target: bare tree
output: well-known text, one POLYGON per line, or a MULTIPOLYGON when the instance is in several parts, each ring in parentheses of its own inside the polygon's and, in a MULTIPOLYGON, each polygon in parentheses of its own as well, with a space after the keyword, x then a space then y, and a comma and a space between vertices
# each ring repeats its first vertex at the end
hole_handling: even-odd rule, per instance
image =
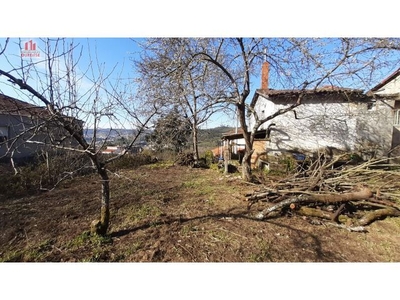
MULTIPOLYGON (((33 121, 8 143, 17 144, 17 139, 29 133, 29 137, 24 139, 25 143, 35 144, 41 147, 53 147, 81 153, 90 158, 91 164, 90 168, 94 169, 100 177, 101 185, 101 206, 100 219, 92 221, 91 228, 92 232, 98 234, 105 234, 109 228, 110 208, 110 180, 107 165, 111 162, 125 155, 134 144, 156 112, 156 106, 146 107, 146 111, 137 106, 134 95, 129 91, 130 86, 125 84, 119 79, 111 79, 115 68, 107 73, 104 66, 98 63, 95 57, 87 57, 90 62, 85 70, 78 69, 78 61, 83 58, 83 53, 91 54, 90 49, 85 53, 83 46, 79 47, 72 42, 62 39, 45 39, 41 41, 40 57, 36 59, 31 58, 27 59, 21 57, 19 61, 12 57, 12 50, 8 53, 9 41, 0 51, 0 57, 9 64, 8 70, 4 65, 0 68, 0 75, 8 80, 0 83, 4 87, 22 90, 24 96, 32 101, 41 104, 44 108, 38 110, 44 113, 32 116, 33 121), (134 129, 134 135, 123 150, 116 156, 108 157, 101 154, 101 148, 110 136, 98 137, 98 128, 109 125, 119 128, 128 127, 134 129), (88 141, 84 134, 83 122, 93 129, 93 135, 88 141), (41 130, 46 130, 48 138, 42 139, 36 137, 41 130), (57 127, 57 139, 50 134, 57 127), (67 140, 73 140, 68 144, 63 142, 67 140)), ((12 156, 14 148, 11 146, 7 154, 12 156)), ((22 42, 18 41, 18 49, 23 51, 22 42)))
POLYGON ((145 41, 141 46, 143 51, 140 59, 135 61, 138 70, 141 76, 141 80, 153 87, 153 93, 156 93, 155 99, 163 98, 166 105, 171 109, 175 109, 178 107, 182 116, 190 122, 192 134, 192 146, 195 163, 197 163, 199 157, 198 142, 198 128, 217 112, 227 107, 227 103, 220 100, 226 98, 226 91, 229 83, 224 77, 220 76, 220 70, 213 65, 205 64, 200 60, 194 58, 194 54, 201 51, 213 51, 215 48, 213 44, 213 39, 161 38, 152 38, 145 41))

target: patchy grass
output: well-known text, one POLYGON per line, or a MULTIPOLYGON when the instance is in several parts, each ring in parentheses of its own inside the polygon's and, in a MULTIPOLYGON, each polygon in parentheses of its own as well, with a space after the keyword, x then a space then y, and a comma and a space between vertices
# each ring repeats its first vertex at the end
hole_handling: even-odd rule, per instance
POLYGON ((0 202, 0 225, 2 229, 0 236, 0 261, 29 261, 98 262, 102 261, 117 262, 327 262, 400 262, 400 241, 398 237, 400 218, 391 218, 375 222, 368 227, 369 233, 356 233, 333 227, 312 225, 302 218, 294 216, 261 221, 251 218, 261 209, 265 208, 266 203, 259 203, 248 209, 243 194, 258 187, 240 181, 237 174, 225 175, 213 169, 194 169, 159 163, 157 164, 119 170, 111 178, 111 219, 108 237, 91 236, 88 232, 90 222, 98 216, 100 208, 100 182, 95 174, 73 179, 55 191, 16 199, 6 199, 0 202))

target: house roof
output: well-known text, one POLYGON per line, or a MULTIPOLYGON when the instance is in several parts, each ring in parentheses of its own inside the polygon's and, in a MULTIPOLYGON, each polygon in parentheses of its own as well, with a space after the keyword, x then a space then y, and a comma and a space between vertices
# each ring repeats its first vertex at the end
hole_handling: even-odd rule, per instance
POLYGON ((31 104, 11 97, 0 93, 0 114, 14 115, 29 116, 41 116, 49 114, 46 109, 42 107, 36 106, 31 104))
POLYGON ((222 139, 225 139, 230 137, 230 138, 234 139, 238 138, 242 138, 243 136, 243 129, 241 128, 237 128, 236 130, 232 130, 223 134, 222 135, 222 139))
POLYGON ((400 68, 398 69, 387 77, 374 87, 369 91, 371 92, 375 92, 377 91, 388 83, 396 78, 400 75, 400 68))
POLYGON ((332 86, 327 86, 316 89, 305 90, 303 89, 280 90, 268 89, 258 89, 256 90, 251 103, 254 103, 260 95, 273 101, 278 101, 284 99, 285 101, 295 99, 299 96, 302 95, 312 99, 322 99, 326 97, 334 96, 338 96, 345 101, 364 101, 368 99, 367 95, 363 91, 359 89, 343 88, 332 86))
POLYGON ((268 89, 270 90, 259 89, 255 91, 260 94, 271 97, 286 96, 286 97, 297 96, 301 94, 306 95, 316 95, 320 96, 325 95, 335 95, 339 94, 344 95, 351 95, 364 96, 363 90, 346 88, 335 87, 327 86, 329 87, 324 87, 316 89, 305 90, 301 89, 283 90, 278 90, 268 89))
MULTIPOLYGON (((22 116, 40 118, 44 119, 45 117, 49 121, 52 114, 44 107, 36 106, 32 104, 19 100, 3 94, 0 94, 0 114, 10 115, 15 116, 22 116)), ((65 115, 63 115, 63 120, 69 120, 72 122, 79 122, 82 126, 84 122, 76 118, 65 115)))

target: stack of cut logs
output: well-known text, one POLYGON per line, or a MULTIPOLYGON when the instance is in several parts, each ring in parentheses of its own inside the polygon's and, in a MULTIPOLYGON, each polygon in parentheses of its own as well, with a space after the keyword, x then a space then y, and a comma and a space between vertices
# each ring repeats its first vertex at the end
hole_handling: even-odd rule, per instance
POLYGON ((397 165, 390 164, 384 159, 375 159, 356 164, 343 164, 339 167, 336 166, 341 157, 331 160, 325 159, 323 156, 313 162, 309 167, 289 176, 281 180, 265 185, 253 192, 246 195, 246 199, 249 203, 249 209, 254 203, 261 202, 266 203, 266 208, 256 214, 256 219, 266 219, 291 214, 300 215, 314 224, 328 224, 354 231, 366 231, 365 227, 376 220, 388 217, 400 217, 400 172, 397 165))

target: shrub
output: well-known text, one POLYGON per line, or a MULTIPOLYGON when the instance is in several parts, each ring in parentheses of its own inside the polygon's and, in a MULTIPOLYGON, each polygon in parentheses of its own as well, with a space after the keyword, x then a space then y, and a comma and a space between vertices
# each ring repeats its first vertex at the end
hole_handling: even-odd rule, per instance
POLYGON ((208 166, 212 166, 211 165, 214 161, 214 156, 212 151, 210 150, 209 150, 205 152, 204 156, 206 165, 208 166))
POLYGON ((86 155, 78 153, 67 152, 66 151, 50 151, 41 153, 34 158, 29 162, 24 162, 16 165, 17 175, 9 166, 8 168, 3 165, 2 171, 0 177, 1 182, 0 189, 0 193, 7 198, 13 197, 20 197, 43 190, 50 189, 60 182, 61 180, 78 176, 82 176, 93 172, 89 159, 86 155))
POLYGON ((142 165, 150 164, 156 162, 157 158, 156 157, 152 157, 149 152, 141 152, 143 153, 133 154, 127 154, 111 162, 108 166, 109 170, 114 172, 121 169, 134 168, 136 168, 142 165))

